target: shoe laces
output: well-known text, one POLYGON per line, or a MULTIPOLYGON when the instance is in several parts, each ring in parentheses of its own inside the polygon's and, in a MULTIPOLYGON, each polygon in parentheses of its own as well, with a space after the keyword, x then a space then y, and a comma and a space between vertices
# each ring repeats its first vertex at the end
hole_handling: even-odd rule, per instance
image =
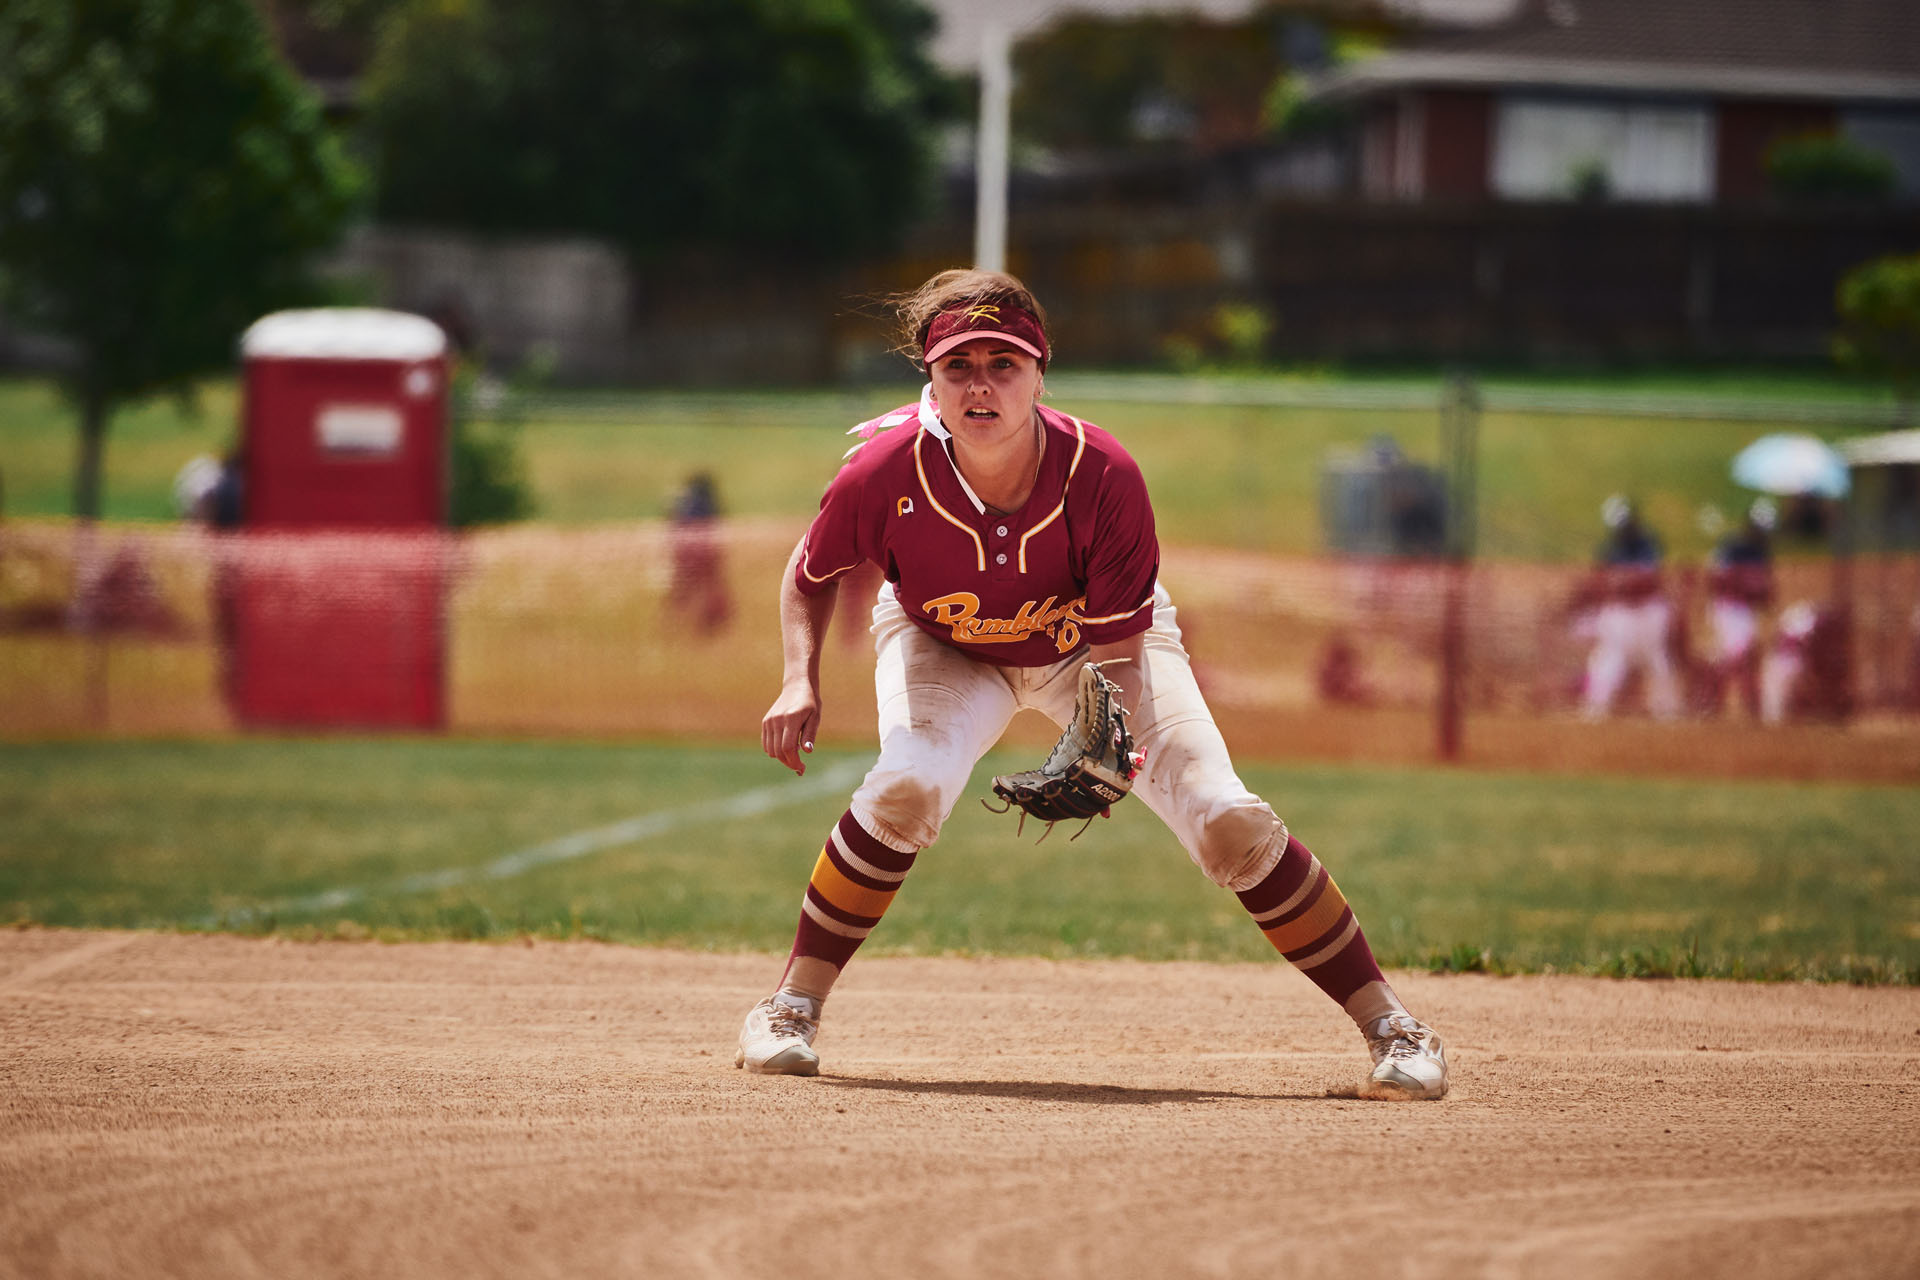
POLYGON ((1376 1060, 1407 1060, 1426 1056, 1424 1040, 1429 1033, 1422 1025, 1410 1018, 1395 1014, 1374 1025, 1382 1033, 1371 1038, 1376 1060))
POLYGON ((771 999, 767 1002, 769 1027, 774 1036, 790 1037, 808 1040, 818 1027, 818 1020, 777 999, 771 999))

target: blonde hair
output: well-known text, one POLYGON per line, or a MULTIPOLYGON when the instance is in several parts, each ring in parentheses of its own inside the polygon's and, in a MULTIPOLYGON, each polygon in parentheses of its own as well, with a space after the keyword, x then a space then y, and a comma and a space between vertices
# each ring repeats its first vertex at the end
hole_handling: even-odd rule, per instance
POLYGON ((1046 336, 1048 352, 1053 348, 1052 335, 1044 309, 1024 283, 1009 273, 956 267, 938 273, 916 289, 891 298, 897 320, 896 349, 919 363, 930 327, 937 316, 953 307, 984 303, 1018 307, 1032 313, 1046 336))

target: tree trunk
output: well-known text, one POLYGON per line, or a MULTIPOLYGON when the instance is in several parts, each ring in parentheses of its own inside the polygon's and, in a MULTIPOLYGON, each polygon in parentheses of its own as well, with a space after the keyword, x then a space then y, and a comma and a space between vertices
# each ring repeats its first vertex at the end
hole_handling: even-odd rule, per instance
POLYGON ((80 397, 80 431, 74 495, 74 515, 82 521, 91 522, 100 518, 101 480, 105 438, 109 417, 109 405, 106 395, 97 388, 84 388, 80 397))

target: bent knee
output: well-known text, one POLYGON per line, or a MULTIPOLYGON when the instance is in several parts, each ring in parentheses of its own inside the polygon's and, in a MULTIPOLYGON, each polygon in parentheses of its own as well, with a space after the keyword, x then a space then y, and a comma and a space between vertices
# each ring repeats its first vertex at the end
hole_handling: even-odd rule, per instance
POLYGON ((882 755, 853 796, 852 810, 865 829, 881 842, 902 851, 914 851, 933 844, 968 779, 971 770, 920 744, 883 743, 882 755))
POLYGON ((903 852, 915 852, 932 844, 937 838, 948 809, 935 789, 896 777, 883 786, 857 791, 850 807, 863 828, 881 843, 903 852))
POLYGON ((1286 825, 1264 801, 1250 795, 1218 807, 1203 820, 1197 849, 1191 851, 1194 861, 1213 883, 1237 892, 1258 883, 1274 868, 1285 848, 1288 836, 1286 825))

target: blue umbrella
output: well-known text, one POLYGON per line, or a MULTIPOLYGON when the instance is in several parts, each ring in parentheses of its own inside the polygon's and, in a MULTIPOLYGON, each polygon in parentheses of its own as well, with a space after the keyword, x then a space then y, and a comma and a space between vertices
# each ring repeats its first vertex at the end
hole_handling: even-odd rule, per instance
POLYGON ((1813 435, 1790 433, 1766 435, 1741 450, 1732 461, 1732 479, 1743 487, 1780 495, 1811 495, 1828 498, 1842 498, 1850 490, 1850 476, 1844 457, 1813 435))

